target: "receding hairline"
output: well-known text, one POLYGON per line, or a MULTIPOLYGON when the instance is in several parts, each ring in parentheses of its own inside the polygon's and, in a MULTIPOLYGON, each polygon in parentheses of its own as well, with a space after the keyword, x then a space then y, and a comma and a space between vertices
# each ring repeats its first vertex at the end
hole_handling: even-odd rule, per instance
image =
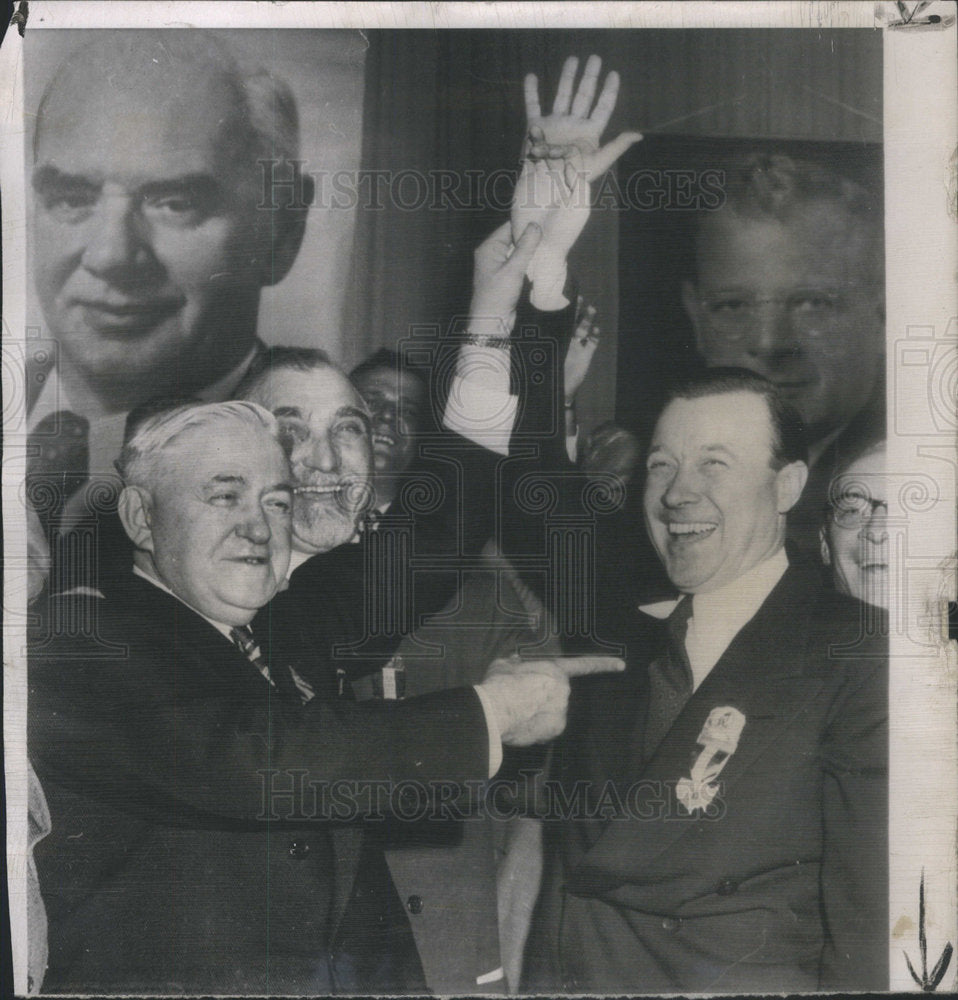
POLYGON ((46 115, 52 100, 64 89, 81 94, 87 102, 94 85, 116 88, 115 77, 125 72, 147 88, 160 77, 163 87, 154 87, 151 93, 185 91, 202 89, 203 80, 221 84, 235 109, 237 122, 247 130, 250 141, 251 162, 266 153, 295 160, 299 154, 299 124, 295 98, 287 83, 267 71, 214 32, 170 29, 131 29, 92 34, 94 38, 70 51, 47 84, 37 108, 33 145, 35 159, 46 115), (185 81, 184 70, 187 66, 202 75, 197 80, 185 81))

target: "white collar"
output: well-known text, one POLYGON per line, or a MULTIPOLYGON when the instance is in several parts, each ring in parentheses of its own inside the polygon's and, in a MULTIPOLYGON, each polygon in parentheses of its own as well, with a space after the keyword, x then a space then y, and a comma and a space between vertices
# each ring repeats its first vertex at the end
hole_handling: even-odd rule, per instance
MULTIPOLYGON (((688 626, 685 643, 693 678, 693 690, 697 689, 725 652, 739 631, 751 620, 787 570, 789 563, 783 546, 771 556, 750 569, 735 580, 717 590, 693 595, 693 611, 688 626)), ((674 600, 639 606, 640 611, 660 619, 665 619, 680 602, 674 600)))
POLYGON ((788 566, 788 560, 783 546, 770 557, 754 566, 739 577, 722 587, 710 592, 694 594, 693 615, 701 623, 724 623, 728 626, 734 625, 733 637, 746 622, 750 620, 784 574, 788 566))
MULTIPOLYGON (((96 475, 115 475, 113 464, 121 449, 127 413, 123 411, 108 412, 93 416, 82 413, 72 404, 58 371, 55 367, 48 373, 40 392, 28 417, 28 431, 33 431, 44 418, 60 411, 68 410, 88 419, 90 424, 90 433, 88 442, 90 462, 89 471, 96 475)), ((204 402, 227 400, 248 368, 260 345, 255 343, 240 363, 215 382, 194 394, 196 398, 204 402)))

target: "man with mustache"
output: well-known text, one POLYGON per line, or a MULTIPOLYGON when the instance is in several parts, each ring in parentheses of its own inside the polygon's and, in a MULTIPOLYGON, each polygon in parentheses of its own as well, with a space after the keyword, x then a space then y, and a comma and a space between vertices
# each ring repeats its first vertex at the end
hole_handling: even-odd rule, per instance
POLYGON ((50 963, 44 990, 77 993, 245 994, 416 991, 424 988, 408 929, 385 918, 403 908, 386 885, 378 908, 363 904, 364 880, 383 867, 375 844, 366 844, 357 820, 410 807, 402 785, 428 802, 431 794, 458 795, 465 781, 484 782, 500 766, 502 741, 520 744, 553 737, 563 725, 569 676, 577 670, 618 666, 615 660, 497 662, 481 683, 394 705, 357 705, 325 698, 292 663, 260 647, 247 624, 284 581, 289 557, 292 487, 275 417, 253 403, 181 404, 144 418, 121 454, 120 517, 136 549, 126 591, 98 602, 95 630, 76 635, 76 608, 68 597, 54 604, 54 635, 31 649, 29 747, 50 804, 52 832, 35 851, 49 919, 50 963))
POLYGON ((808 473, 800 418, 772 384, 745 369, 714 369, 673 389, 655 427, 647 457, 644 508, 648 534, 681 600, 640 610, 626 605, 607 610, 627 648, 627 671, 619 677, 584 682, 574 691, 568 732, 555 748, 555 777, 566 805, 555 828, 546 886, 528 959, 532 964, 527 985, 536 992, 607 993, 750 993, 879 990, 888 988, 888 749, 887 644, 864 632, 862 603, 823 588, 817 569, 785 550, 786 516, 798 500, 808 473))

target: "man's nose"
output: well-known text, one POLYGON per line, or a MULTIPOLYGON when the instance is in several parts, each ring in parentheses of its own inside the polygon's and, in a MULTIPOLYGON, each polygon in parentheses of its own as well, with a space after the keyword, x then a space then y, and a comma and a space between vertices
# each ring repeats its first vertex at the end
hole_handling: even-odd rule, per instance
POLYGON ((143 222, 138 217, 133 201, 129 196, 103 196, 96 211, 87 223, 87 239, 82 258, 82 264, 87 270, 103 278, 120 277, 123 273, 132 269, 142 270, 143 265, 154 262, 147 239, 141 229, 143 222))
POLYGON ((874 508, 870 517, 865 523, 863 530, 865 538, 874 544, 882 544, 886 542, 888 538, 887 523, 887 507, 884 505, 874 508))
POLYGON ((328 435, 323 435, 309 439, 300 456, 293 455, 293 462, 295 466, 298 456, 307 468, 327 473, 337 471, 340 465, 340 457, 339 452, 328 435))
POLYGON ((258 545, 263 545, 269 542, 271 535, 270 523, 262 506, 257 503, 249 507, 244 518, 238 526, 237 531, 240 536, 258 545))
POLYGON ((393 427, 397 426, 398 420, 398 407, 395 402, 387 401, 382 401, 376 407, 374 414, 374 419, 393 427))
POLYGON ((678 468, 664 491, 661 502, 668 508, 675 508, 696 502, 699 498, 700 494, 698 487, 696 475, 692 469, 678 468))
POLYGON ((747 351, 753 358, 765 360, 784 360, 798 352, 800 346, 799 339, 784 303, 777 301, 763 301, 755 304, 755 311, 753 323, 747 337, 747 351))

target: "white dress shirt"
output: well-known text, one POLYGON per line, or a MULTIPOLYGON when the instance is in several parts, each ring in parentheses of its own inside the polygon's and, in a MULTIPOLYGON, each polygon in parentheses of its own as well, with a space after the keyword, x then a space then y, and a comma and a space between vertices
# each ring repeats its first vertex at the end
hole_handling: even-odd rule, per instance
MULTIPOLYGON (((444 427, 499 455, 507 456, 517 414, 518 397, 510 393, 510 350, 466 343, 461 346, 455 375, 451 382, 444 418, 444 427)), ((541 311, 559 311, 569 304, 563 293, 567 277, 566 262, 547 262, 528 275, 533 284, 529 299, 533 306, 541 311)), ((567 451, 574 462, 577 437, 567 442, 567 451)), ((502 331, 504 336, 511 333, 511 329, 502 331)))
MULTIPOLYGON (((127 411, 108 413, 92 417, 72 405, 58 372, 55 368, 49 373, 28 417, 28 432, 32 432, 43 418, 59 411, 68 410, 89 420, 90 427, 88 440, 89 456, 89 475, 96 477, 116 475, 114 463, 122 447, 127 411)), ((259 347, 255 343, 242 361, 220 379, 192 395, 204 402, 213 402, 228 399, 250 364, 259 347)))
MULTIPOLYGON (((752 619, 786 571, 789 563, 783 546, 775 554, 752 568, 730 583, 714 591, 692 595, 693 613, 688 623, 685 644, 693 677, 693 691, 698 688, 724 654, 739 631, 752 619)), ((679 602, 671 601, 639 607, 642 612, 660 618, 666 618, 679 602)))

